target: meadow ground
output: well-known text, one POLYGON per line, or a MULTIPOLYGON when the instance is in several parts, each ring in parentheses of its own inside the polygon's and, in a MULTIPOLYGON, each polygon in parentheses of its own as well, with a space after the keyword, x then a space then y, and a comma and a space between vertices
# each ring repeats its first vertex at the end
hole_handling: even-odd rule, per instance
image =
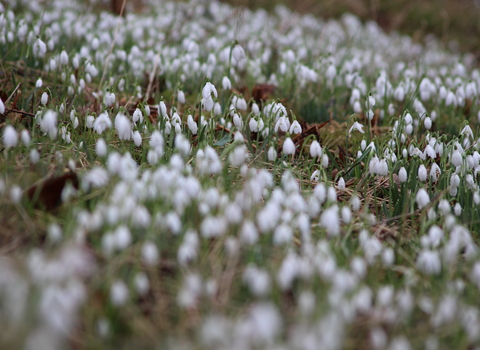
MULTIPOLYGON (((138 12, 128 5, 124 17, 103 10, 97 2, 57 1, 15 1, 0 3, 0 132, 2 136, 0 170, 0 339, 1 349, 396 349, 474 349, 480 346, 479 186, 480 156, 478 139, 480 74, 473 42, 459 40, 459 48, 448 44, 462 29, 428 35, 428 24, 419 33, 397 25, 415 37, 385 29, 383 2, 371 3, 365 16, 378 19, 381 24, 346 13, 323 19, 315 14, 343 8, 304 4, 297 13, 284 6, 248 9, 219 2, 191 1, 144 4, 138 12)), ((446 14, 452 28, 461 28, 453 9, 446 14)), ((421 15, 426 23, 436 16, 421 15)))

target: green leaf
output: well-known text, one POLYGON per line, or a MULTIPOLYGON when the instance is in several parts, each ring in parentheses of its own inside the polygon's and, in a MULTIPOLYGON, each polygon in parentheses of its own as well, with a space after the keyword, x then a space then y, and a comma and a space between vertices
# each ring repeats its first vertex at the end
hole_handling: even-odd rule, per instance
POLYGON ((230 134, 226 134, 224 137, 212 145, 217 146, 223 146, 229 142, 233 141, 230 134))

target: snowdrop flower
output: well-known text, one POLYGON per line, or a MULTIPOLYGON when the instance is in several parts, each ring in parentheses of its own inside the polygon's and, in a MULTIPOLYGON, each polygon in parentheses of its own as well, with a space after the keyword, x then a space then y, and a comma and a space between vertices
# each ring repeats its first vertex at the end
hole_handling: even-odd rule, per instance
POLYGON ((424 165, 422 163, 419 167, 418 172, 418 179, 423 182, 425 182, 427 178, 427 171, 424 165))
POLYGON ((293 142, 290 137, 287 137, 284 142, 283 144, 282 151, 284 155, 294 155, 295 153, 295 146, 293 142))
POLYGON ((232 86, 230 80, 227 76, 224 76, 222 80, 222 86, 224 90, 230 90, 232 86))
POLYGON ((143 116, 141 110, 138 108, 136 108, 132 116, 132 120, 135 124, 138 120, 140 123, 143 122, 143 116))
POLYGON ((178 90, 177 95, 177 99, 179 103, 184 104, 186 101, 184 92, 182 90, 178 90))
POLYGON ((6 149, 8 149, 16 146, 18 142, 18 136, 17 132, 13 126, 9 125, 6 125, 3 131, 3 144, 6 149))
POLYGON ((322 149, 318 141, 314 140, 310 146, 310 154, 312 158, 322 157, 323 153, 322 149))
POLYGON ((5 107, 3 102, 1 98, 0 99, 0 114, 4 114, 5 112, 5 107))
POLYGON ((134 132, 133 133, 133 139, 136 146, 139 147, 142 145, 142 137, 139 131, 138 130, 134 132))
POLYGON ((44 57, 45 54, 47 50, 47 47, 45 43, 39 38, 37 38, 34 43, 33 46, 33 55, 36 57, 40 58, 44 57))
POLYGON ((38 78, 36 82, 35 87, 38 89, 42 87, 43 86, 43 82, 41 78, 38 78))
POLYGON ((287 117, 283 116, 282 116, 280 117, 279 117, 275 125, 274 130, 276 133, 279 130, 283 132, 287 132, 289 130, 290 126, 290 122, 287 117))
POLYGON ((340 177, 339 181, 338 179, 337 188, 340 190, 344 190, 345 188, 345 181, 343 177, 340 177))
POLYGON ((277 150, 272 146, 270 146, 269 151, 268 149, 267 156, 268 160, 272 162, 276 160, 277 156, 277 150))
POLYGON ((375 98, 370 95, 369 94, 367 101, 365 103, 365 107, 368 109, 370 109, 375 106, 376 103, 375 98))
POLYGON ((10 198, 12 202, 12 203, 16 204, 20 203, 23 192, 20 186, 16 185, 13 185, 10 190, 10 198))
POLYGON ((114 93, 112 92, 107 91, 105 94, 104 101, 106 107, 110 107, 114 105, 115 103, 116 97, 114 93))
POLYGON ((439 254, 437 251, 426 250, 422 250, 418 256, 416 264, 418 269, 423 272, 430 275, 437 274, 441 272, 441 262, 439 254))
POLYGON ((23 144, 27 147, 30 145, 31 140, 30 133, 25 129, 23 129, 20 134, 20 137, 23 144))
POLYGON ((416 195, 416 201, 419 208, 419 209, 423 209, 424 208, 430 203, 430 199, 428 194, 426 190, 422 188, 420 189, 419 189, 416 195))
POLYGON ((235 66, 237 66, 242 60, 246 58, 245 52, 243 48, 239 45, 238 44, 233 47, 231 55, 232 57, 232 64, 235 66))
POLYGON ((134 282, 135 288, 138 294, 143 296, 144 295, 149 291, 150 287, 150 283, 148 277, 145 273, 141 272, 140 272, 135 275, 134 282))
POLYGON ((107 154, 107 145, 104 139, 103 138, 99 138, 96 143, 96 152, 99 157, 105 157, 107 154))
POLYGON ((45 92, 44 92, 41 97, 41 104, 45 106, 48 102, 48 94, 45 92))
POLYGON ((424 121, 424 125, 427 130, 430 130, 432 126, 432 121, 430 117, 426 117, 424 121))
POLYGON ((194 119, 192 115, 188 115, 187 119, 187 123, 188 127, 192 134, 192 135, 196 135, 198 131, 198 126, 194 119))
POLYGON ((247 149, 245 145, 240 145, 235 148, 229 155, 228 159, 230 164, 236 167, 240 166, 246 161, 248 156, 247 149))
POLYGON ((93 124, 93 127, 96 132, 100 135, 101 134, 107 129, 112 127, 112 123, 107 113, 105 112, 99 115, 95 120, 93 124))
POLYGON ((364 133, 363 126, 363 125, 357 122, 354 122, 350 129, 349 130, 349 134, 353 133, 352 132, 352 131, 356 130, 360 132, 360 133, 364 133))
POLYGON ((329 237, 338 236, 340 233, 340 221, 338 213, 339 210, 337 205, 334 205, 326 209, 325 209, 320 218, 320 225, 325 228, 329 237))
POLYGON ((218 97, 218 94, 216 89, 214 85, 209 82, 207 82, 202 90, 202 106, 203 104, 205 110, 207 111, 211 111, 212 110, 214 106, 214 102, 212 96, 218 97))
POLYGON ((159 259, 159 252, 157 247, 156 244, 151 241, 146 241, 142 246, 141 252, 142 260, 145 264, 150 266, 154 266, 158 263, 159 259))
POLYGON ((399 178, 399 180, 403 183, 407 181, 407 172, 405 168, 403 167, 401 167, 398 174, 399 178))
POLYGON ((454 213, 456 216, 460 216, 462 211, 462 207, 461 207, 460 203, 456 203, 454 207, 454 213))
POLYGON ((120 140, 129 140, 131 137, 131 123, 129 119, 123 114, 122 113, 118 113, 115 119, 115 127, 117 130, 118 136, 120 140))
POLYGON ((129 297, 129 291, 127 286, 123 281, 119 280, 116 280, 112 285, 110 289, 110 297, 111 303, 115 306, 120 306, 124 305, 127 301, 129 297))
POLYGON ((52 140, 56 138, 57 134, 57 113, 51 110, 47 110, 43 116, 40 122, 40 127, 43 132, 48 133, 49 136, 52 140))
POLYGON ((322 166, 323 168, 327 168, 329 163, 329 156, 328 158, 327 154, 323 154, 322 157, 322 166))
POLYGON ((295 120, 291 125, 289 131, 290 134, 300 134, 302 133, 302 129, 299 123, 295 120))

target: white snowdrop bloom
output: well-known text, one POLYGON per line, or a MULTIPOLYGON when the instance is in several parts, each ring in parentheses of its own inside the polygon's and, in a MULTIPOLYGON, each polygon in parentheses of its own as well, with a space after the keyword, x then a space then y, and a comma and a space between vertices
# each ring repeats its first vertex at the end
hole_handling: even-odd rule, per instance
POLYGON ((416 201, 419 208, 419 209, 423 209, 424 208, 430 203, 430 199, 428 194, 426 190, 422 188, 420 189, 419 189, 416 195, 416 201))
POLYGON ((115 280, 117 281, 114 281, 110 288, 110 299, 111 303, 115 306, 122 306, 128 301, 129 295, 129 290, 127 286, 124 281, 119 280, 115 280))
POLYGON ((411 346, 409 341, 408 340, 405 336, 398 336, 394 338, 389 345, 388 350, 411 350, 411 346))
POLYGON ((454 207, 454 213, 456 216, 460 216, 462 212, 462 208, 460 204, 461 203, 456 203, 454 207))
POLYGON ((363 111, 362 110, 361 104, 358 100, 356 101, 355 101, 353 105, 353 109, 354 113, 359 114, 363 111))
POLYGON ((96 152, 99 157, 106 157, 107 153, 107 145, 104 139, 103 138, 99 138, 96 143, 96 152))
POLYGON ((53 223, 49 225, 47 229, 47 235, 48 239, 52 242, 57 242, 61 239, 63 235, 63 231, 60 225, 56 223, 53 223))
POLYGON ((378 256, 381 254, 383 247, 381 242, 375 237, 367 237, 369 238, 365 238, 365 240, 362 246, 364 252, 365 258, 369 264, 373 264, 378 256))
POLYGON ((245 270, 242 277, 243 281, 247 284, 252 294, 257 297, 261 297, 266 295, 270 292, 271 286, 271 279, 269 274, 266 270, 259 268, 254 265, 248 265, 245 270))
POLYGON ((107 91, 105 94, 104 99, 104 103, 106 107, 110 107, 114 105, 116 100, 116 97, 114 93, 112 92, 107 91))
POLYGON ((142 246, 141 250, 141 254, 142 260, 145 264, 150 266, 154 266, 158 263, 160 255, 157 247, 155 243, 151 241, 146 241, 142 246))
POLYGON ((380 288, 377 292, 376 304, 384 307, 390 305, 392 302, 395 290, 394 289, 391 285, 381 286, 380 288))
POLYGON ((47 133, 52 140, 56 138, 57 134, 57 113, 51 110, 47 110, 44 114, 40 122, 40 129, 41 127, 42 132, 47 133))
POLYGON ((363 125, 357 122, 354 122, 350 128, 349 130, 349 134, 353 133, 351 132, 355 130, 356 130, 363 134, 364 133, 365 133, 363 129, 363 125))
POLYGON ((330 237, 338 236, 340 233, 340 225, 339 210, 337 205, 333 205, 322 212, 320 219, 320 225, 327 231, 327 235, 330 237))
POLYGON ((30 150, 30 155, 29 153, 30 161, 33 163, 31 164, 36 164, 40 159, 40 155, 37 149, 36 150, 35 148, 30 150))
POLYGON ((175 149, 177 149, 181 156, 185 158, 186 157, 190 154, 191 147, 190 143, 186 137, 181 134, 177 134, 175 137, 175 149))
POLYGON ((227 228, 228 222, 224 217, 206 216, 203 220, 200 226, 200 232, 204 238, 211 238, 218 237, 224 234, 227 228))
POLYGON ((350 263, 350 267, 353 273, 360 278, 364 278, 367 272, 367 265, 365 261, 362 257, 357 256, 352 259, 350 263))
POLYGON ((280 131, 285 132, 289 131, 290 125, 291 125, 290 122, 286 116, 280 116, 276 122, 274 127, 274 131, 277 132, 280 130, 280 131))
POLYGON ((18 140, 18 136, 17 132, 13 126, 12 125, 8 125, 4 127, 3 134, 3 144, 6 149, 12 148, 17 146, 18 140))
POLYGON ((113 233, 114 235, 115 245, 117 249, 122 250, 126 249, 131 243, 132 239, 130 230, 126 226, 122 225, 121 224, 113 233))
POLYGON ((317 168, 312 174, 310 178, 311 181, 319 181, 320 176, 320 172, 317 168))
POLYGON ((258 238, 258 233, 257 229, 252 221, 248 220, 245 220, 240 230, 240 240, 248 244, 253 244, 257 242, 258 238))
POLYGON ((133 131, 133 139, 136 146, 139 147, 142 145, 142 137, 139 131, 137 129, 134 133, 133 131))
POLYGON ((425 149, 424 151, 425 155, 426 155, 432 159, 436 159, 436 153, 433 147, 428 144, 425 149))
POLYGON ((119 112, 115 118, 115 127, 117 130, 118 136, 120 140, 129 140, 131 137, 131 123, 129 119, 124 114, 120 113, 119 112))
POLYGON ((403 183, 407 181, 408 177, 406 169, 403 167, 401 167, 398 174, 399 178, 399 180, 403 183))
POLYGON ((44 92, 41 97, 41 104, 45 106, 48 102, 49 97, 47 93, 45 92, 44 92))
POLYGON ((158 105, 158 112, 159 116, 160 116, 164 118, 168 118, 167 107, 164 101, 160 101, 158 105))
POLYGON ((272 162, 276 160, 277 156, 277 150, 272 146, 270 146, 269 151, 268 149, 267 156, 268 160, 272 162))
MULTIPOLYGON (((92 77, 96 77, 98 75, 98 71, 96 67, 90 62, 87 62, 85 66, 85 71, 92 77)), ((87 77, 87 82, 88 80, 88 75, 87 77)))
POLYGON ((439 202, 438 207, 439 209, 441 214, 445 216, 445 215, 449 214, 451 209, 450 205, 448 201, 444 199, 443 199, 439 202))
POLYGON ((382 260, 383 264, 387 267, 389 267, 393 265, 395 261, 395 253, 393 249, 389 247, 387 248, 385 248, 382 253, 382 260))
POLYGON ((435 274, 439 274, 441 271, 441 262, 439 253, 437 251, 427 250, 422 250, 417 258, 416 265, 419 270, 425 273, 430 275, 435 274))
POLYGON ((94 126, 95 117, 92 115, 88 115, 86 118, 86 127, 90 129, 92 129, 94 126))
POLYGON ((277 226, 277 227, 274 231, 273 237, 273 241, 274 245, 278 245, 285 244, 291 242, 293 238, 293 234, 292 229, 289 225, 285 224, 281 224, 277 226))
POLYGON ((250 118, 249 123, 249 127, 251 132, 257 132, 259 131, 258 127, 258 123, 256 119, 254 118, 250 118))
POLYGON ((134 123, 139 122, 143 122, 143 116, 141 110, 138 108, 136 108, 132 116, 132 120, 134 123))
POLYGON ((447 106, 454 105, 452 106, 457 106, 457 99, 455 95, 452 91, 448 91, 447 95, 445 99, 445 105, 447 106))
POLYGON ((246 145, 239 145, 231 152, 230 153, 228 157, 229 162, 232 166, 239 167, 248 159, 248 155, 246 145))
POLYGON ((310 154, 312 158, 315 158, 322 157, 323 153, 322 149, 318 141, 316 140, 315 140, 311 143, 310 148, 310 154))
POLYGON ((20 203, 22 196, 23 192, 20 186, 16 185, 13 185, 10 189, 10 199, 12 202, 12 203, 16 204, 20 203))
POLYGON ((379 327, 374 327, 370 332, 370 341, 373 349, 378 350, 383 349, 387 346, 388 337, 386 333, 383 329, 379 327))
POLYGON ((424 121, 424 125, 427 130, 430 130, 432 126, 432 121, 430 117, 426 117, 424 121))
POLYGON ((289 137, 287 137, 284 141, 282 148, 282 151, 284 155, 294 155, 295 153, 295 146, 291 138, 289 137))
POLYGON ((458 151, 460 150, 456 149, 452 152, 451 159, 452 163, 454 166, 458 166, 462 165, 463 161, 462 154, 458 151))
POLYGON ((143 272, 140 272, 135 275, 134 280, 134 285, 136 290, 139 295, 143 296, 147 294, 150 288, 150 283, 147 275, 143 272))
POLYGON ((107 129, 112 127, 112 122, 106 112, 104 112, 99 115, 95 120, 93 124, 93 127, 96 132, 100 135, 101 134, 107 129))
POLYGON ((472 282, 477 285, 477 286, 480 290, 480 262, 476 262, 473 266, 469 275, 472 282))
POLYGON ((435 248, 439 246, 443 238, 444 234, 443 230, 438 226, 436 225, 432 225, 429 230, 428 233, 429 244, 434 248, 435 248))
POLYGON ((198 131, 198 126, 194 119, 192 115, 188 115, 187 120, 187 124, 189 129, 193 135, 196 135, 198 131))
POLYGON ((365 104, 365 107, 368 109, 370 109, 375 106, 376 102, 375 98, 373 96, 369 95, 367 100, 365 104))
POLYGON ((323 154, 322 157, 322 166, 323 168, 327 168, 329 164, 329 159, 327 154, 323 154))
POLYGON ((343 177, 340 177, 340 178, 337 183, 337 188, 340 190, 344 190, 345 188, 345 181, 343 177))
MULTIPOLYGON (((38 78, 35 84, 35 87, 38 89, 42 87, 43 86, 43 82, 41 78, 38 78)), ((0 113, 4 113, 2 112, 0 111, 0 113)))
POLYGON ((78 117, 75 117, 72 124, 73 128, 76 129, 78 127, 79 123, 78 117))
POLYGON ((226 76, 225 75, 222 79, 222 86, 224 90, 229 90, 233 87, 232 86, 230 79, 226 76))
POLYGON ((235 106, 237 110, 241 110, 243 111, 247 110, 247 104, 246 100, 242 97, 237 97, 236 101, 235 102, 235 106))
POLYGON ((40 58, 44 57, 47 51, 47 47, 45 43, 39 38, 38 38, 34 41, 33 48, 33 55, 36 57, 40 58))
POLYGON ((369 121, 373 120, 374 114, 373 110, 369 109, 367 112, 367 117, 369 121))
POLYGON ((231 53, 232 63, 235 66, 237 66, 240 62, 246 58, 245 52, 243 48, 239 45, 238 44, 234 46, 231 53))
POLYGON ((299 123, 295 119, 291 125, 289 131, 290 134, 300 134, 302 133, 302 129, 299 123))
POLYGON ((237 113, 234 113, 233 118, 233 122, 237 129, 239 130, 243 130, 244 125, 242 117, 237 113))
POLYGON ((427 178, 427 172, 426 167, 422 164, 421 164, 418 169, 418 178, 420 181, 425 182, 427 178))
POLYGON ((94 167, 85 175, 83 180, 85 184, 84 186, 93 186, 94 188, 98 188, 102 187, 106 185, 109 179, 108 173, 104 168, 98 167, 94 167))
POLYGON ((480 195, 479 191, 475 191, 477 192, 474 192, 473 196, 473 200, 476 205, 479 205, 480 203, 480 195))
POLYGON ((359 197, 355 194, 353 194, 350 199, 350 204, 352 208, 353 211, 355 212, 359 210, 361 206, 361 202, 359 197))
POLYGON ((177 95, 177 101, 182 104, 184 104, 186 101, 185 95, 183 91, 182 90, 178 90, 177 95))

